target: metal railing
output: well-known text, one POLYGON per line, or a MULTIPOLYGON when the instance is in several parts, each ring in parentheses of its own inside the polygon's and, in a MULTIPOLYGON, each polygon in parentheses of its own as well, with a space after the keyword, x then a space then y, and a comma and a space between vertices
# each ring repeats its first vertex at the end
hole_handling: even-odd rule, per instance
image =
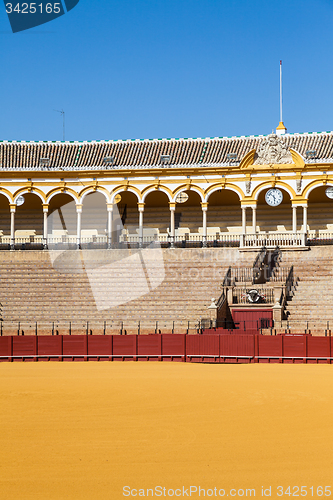
POLYGON ((274 304, 274 289, 271 287, 260 288, 256 287, 251 288, 243 288, 237 287, 233 289, 233 304, 274 304), (255 290, 257 293, 257 295, 250 293, 255 290))

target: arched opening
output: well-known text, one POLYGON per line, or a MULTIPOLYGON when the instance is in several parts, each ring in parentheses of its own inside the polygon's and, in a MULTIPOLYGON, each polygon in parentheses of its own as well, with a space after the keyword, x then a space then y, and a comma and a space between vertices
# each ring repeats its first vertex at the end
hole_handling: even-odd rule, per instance
POLYGON ((329 186, 319 186, 312 190, 309 195, 308 202, 308 228, 312 235, 317 236, 321 234, 329 232, 332 233, 333 231, 333 199, 329 198, 326 194, 326 190, 329 186))
POLYGON ((4 195, 0 194, 0 230, 1 242, 4 243, 9 243, 10 241, 10 210, 9 201, 4 195))
POLYGON ((240 233, 242 224, 240 197, 234 191, 227 189, 219 189, 211 194, 208 199, 207 230, 207 235, 214 235, 217 233, 240 233))
POLYGON ((64 193, 60 193, 52 197, 49 203, 48 218, 48 240, 62 239, 64 236, 72 238, 75 242, 76 232, 76 226, 77 222, 76 217, 76 205, 72 196, 64 193))
POLYGON ((166 234, 169 232, 170 224, 170 218, 169 199, 167 195, 163 191, 155 190, 150 192, 145 199, 145 205, 143 221, 144 230, 143 232, 144 236, 150 236, 157 233, 162 234, 166 234))
POLYGON ((201 199, 200 195, 196 192, 192 190, 188 190, 181 192, 176 199, 182 198, 185 199, 188 197, 186 202, 177 202, 176 206, 175 215, 175 236, 181 236, 185 234, 195 234, 202 233, 202 220, 201 199))
POLYGON ((22 196, 24 199, 24 203, 16 208, 15 219, 15 242, 18 243, 24 242, 27 240, 34 241, 34 239, 42 239, 43 235, 43 211, 42 200, 35 193, 26 193, 22 196))
POLYGON ((105 196, 101 193, 97 192, 93 192, 84 197, 83 202, 81 224, 81 241, 83 244, 92 240, 106 240, 107 236, 107 204, 105 196))
POLYGON ((283 201, 277 206, 271 206, 266 202, 265 197, 268 190, 273 188, 270 187, 260 192, 257 202, 257 208, 256 225, 258 233, 283 232, 292 232, 292 216, 291 199, 289 193, 285 190, 283 188, 277 187, 283 194, 283 201))
POLYGON ((139 226, 138 201, 137 196, 133 193, 129 191, 123 191, 117 193, 114 204, 113 211, 113 241, 117 241, 116 234, 118 238, 124 228, 126 233, 131 234, 137 234, 136 230, 139 226))

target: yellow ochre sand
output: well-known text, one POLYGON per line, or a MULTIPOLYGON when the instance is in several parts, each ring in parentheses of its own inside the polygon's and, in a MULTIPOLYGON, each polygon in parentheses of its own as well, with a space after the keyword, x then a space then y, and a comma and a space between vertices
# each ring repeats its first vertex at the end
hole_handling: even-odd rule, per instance
POLYGON ((107 499, 142 498, 123 495, 123 487, 128 486, 136 493, 147 493, 147 488, 166 487, 165 496, 162 490, 155 490, 153 498, 168 498, 168 489, 183 494, 183 486, 189 495, 189 486, 206 489, 206 497, 193 492, 191 498, 206 498, 223 488, 230 499, 235 489, 246 496, 246 489, 255 488, 257 498, 263 498, 261 488, 272 487, 272 498, 292 498, 287 495, 277 497, 277 486, 307 486, 307 498, 317 498, 317 486, 333 486, 333 365, 218 365, 146 362, 85 362, 77 363, 42 362, 38 363, 0 363, 0 499, 107 499))

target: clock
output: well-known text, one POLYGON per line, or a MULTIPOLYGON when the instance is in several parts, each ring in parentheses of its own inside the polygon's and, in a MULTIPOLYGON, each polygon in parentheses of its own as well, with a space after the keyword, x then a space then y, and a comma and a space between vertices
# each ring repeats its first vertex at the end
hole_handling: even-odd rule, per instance
POLYGON ((282 191, 276 188, 271 188, 273 189, 270 189, 266 192, 265 197, 266 203, 271 206, 276 206, 280 205, 283 199, 283 195, 282 191))
POLYGON ((328 198, 333 199, 333 187, 331 186, 326 188, 325 193, 328 198))

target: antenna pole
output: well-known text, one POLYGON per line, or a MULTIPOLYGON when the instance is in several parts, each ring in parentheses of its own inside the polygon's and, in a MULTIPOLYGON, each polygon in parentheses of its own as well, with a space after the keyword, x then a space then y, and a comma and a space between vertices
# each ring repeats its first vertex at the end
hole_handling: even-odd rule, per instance
POLYGON ((281 124, 283 122, 282 107, 282 60, 280 60, 280 120, 281 124))

